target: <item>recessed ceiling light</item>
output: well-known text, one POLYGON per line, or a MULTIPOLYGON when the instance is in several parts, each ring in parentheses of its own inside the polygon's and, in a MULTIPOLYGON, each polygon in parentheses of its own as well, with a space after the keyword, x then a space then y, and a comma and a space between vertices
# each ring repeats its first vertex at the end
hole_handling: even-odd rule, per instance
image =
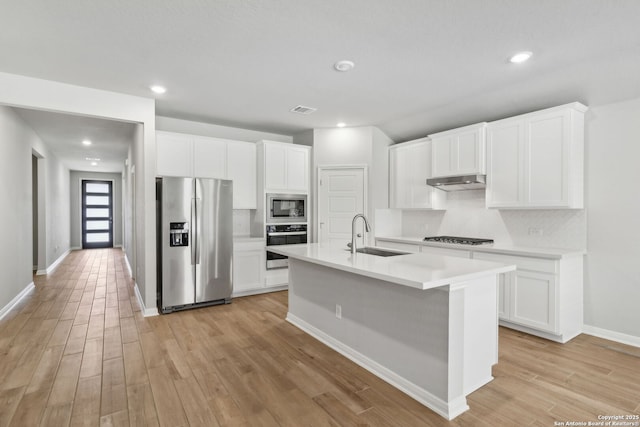
POLYGON ((338 122, 336 126, 340 128, 342 128, 346 126, 347 125, 343 122, 338 122))
POLYGON ((82 144, 86 146, 88 146, 92 144, 92 142, 90 140, 86 139, 82 141, 82 144))
POLYGON ((522 51, 524 52, 519 52, 515 54, 510 58, 510 62, 515 63, 521 63, 526 61, 532 56, 532 52, 528 51, 522 51))
POLYGON ((90 161, 98 161, 102 160, 100 158, 90 157, 85 157, 85 160, 90 161))
POLYGON ((158 94, 163 94, 166 92, 166 88, 162 86, 156 85, 154 85, 149 88, 155 93, 158 94))
POLYGON ((347 60, 343 60, 336 62, 334 65, 334 69, 337 71, 342 72, 346 72, 352 70, 355 66, 354 62, 347 60))
POLYGON ((97 166, 98 163, 94 161, 92 162, 91 163, 92 166, 97 166))

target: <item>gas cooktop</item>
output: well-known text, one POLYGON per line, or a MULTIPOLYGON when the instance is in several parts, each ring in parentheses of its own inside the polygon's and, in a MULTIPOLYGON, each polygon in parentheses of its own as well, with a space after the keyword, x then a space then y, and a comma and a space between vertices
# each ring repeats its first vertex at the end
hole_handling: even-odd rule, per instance
POLYGON ((456 244, 473 245, 491 244, 494 242, 492 239, 470 238, 466 237, 446 236, 433 236, 431 237, 426 237, 423 239, 424 241, 435 242, 456 244))

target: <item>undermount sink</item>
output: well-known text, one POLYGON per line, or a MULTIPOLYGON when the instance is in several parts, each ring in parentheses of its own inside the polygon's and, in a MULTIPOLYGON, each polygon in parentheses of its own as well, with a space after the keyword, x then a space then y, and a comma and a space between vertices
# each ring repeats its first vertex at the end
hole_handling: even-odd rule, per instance
MULTIPOLYGON (((366 247, 362 248, 355 249, 357 253, 361 253, 385 257, 402 255, 409 254, 406 252, 402 252, 391 250, 373 247, 366 247)), ((346 249, 349 250, 351 249, 346 249)))

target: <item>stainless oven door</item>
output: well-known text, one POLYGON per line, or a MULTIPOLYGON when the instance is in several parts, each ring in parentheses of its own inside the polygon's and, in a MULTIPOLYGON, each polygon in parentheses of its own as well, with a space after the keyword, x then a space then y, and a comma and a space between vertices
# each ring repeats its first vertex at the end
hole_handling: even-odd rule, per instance
POLYGON ((281 268, 288 268, 288 261, 287 257, 282 255, 271 252, 268 250, 268 246, 292 244, 307 243, 307 231, 298 231, 294 232, 267 232, 266 270, 281 268))

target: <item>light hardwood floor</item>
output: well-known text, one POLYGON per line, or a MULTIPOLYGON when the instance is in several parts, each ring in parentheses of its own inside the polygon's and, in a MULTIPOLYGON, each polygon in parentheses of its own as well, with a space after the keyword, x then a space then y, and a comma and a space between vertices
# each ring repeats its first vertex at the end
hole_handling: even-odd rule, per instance
POLYGON ((598 415, 640 415, 640 350, 583 334, 564 346, 507 329, 500 329, 500 360, 494 368, 495 381, 468 396, 470 410, 449 422, 284 321, 288 293, 282 292, 235 299, 232 304, 146 318, 142 317, 120 249, 73 251, 52 275, 35 277, 36 289, 0 322, 0 426, 64 426, 68 425, 255 426, 553 426, 555 422, 598 420, 598 415))

